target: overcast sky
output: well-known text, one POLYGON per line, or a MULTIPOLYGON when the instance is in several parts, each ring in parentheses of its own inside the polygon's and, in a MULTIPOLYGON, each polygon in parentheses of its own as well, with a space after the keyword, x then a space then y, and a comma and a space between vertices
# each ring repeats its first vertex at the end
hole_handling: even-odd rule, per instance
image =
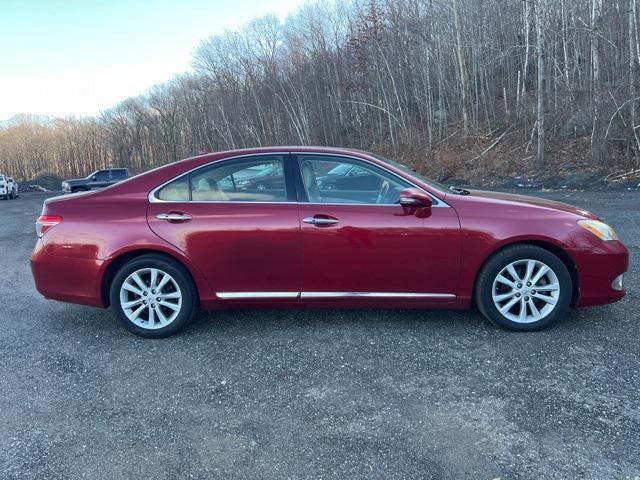
POLYGON ((202 39, 229 29, 234 29, 255 18, 272 12, 282 19, 304 0, 44 0, 0 0, 0 120, 5 120, 19 113, 57 116, 92 115, 113 106, 126 97, 141 94, 154 84, 168 80, 172 75, 189 70, 193 52, 202 39))

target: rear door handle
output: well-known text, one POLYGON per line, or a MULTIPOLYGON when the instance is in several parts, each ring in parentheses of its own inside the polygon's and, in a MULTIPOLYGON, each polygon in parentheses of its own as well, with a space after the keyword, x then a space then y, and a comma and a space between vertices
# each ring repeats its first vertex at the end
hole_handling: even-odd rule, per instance
POLYGON ((336 219, 326 218, 307 217, 303 219, 304 223, 316 225, 331 225, 339 223, 339 220, 336 219))
POLYGON ((186 222, 192 220, 192 216, 188 214, 182 213, 163 213, 156 215, 156 219, 165 220, 171 222, 186 222))

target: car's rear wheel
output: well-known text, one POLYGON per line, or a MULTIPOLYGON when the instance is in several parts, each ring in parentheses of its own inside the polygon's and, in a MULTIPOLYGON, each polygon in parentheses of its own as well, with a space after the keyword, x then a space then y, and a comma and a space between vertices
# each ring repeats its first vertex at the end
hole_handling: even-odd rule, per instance
POLYGON ((196 288, 190 276, 179 263, 161 255, 149 254, 134 259, 123 266, 114 277, 110 291, 111 306, 122 323, 131 333, 148 338, 161 338, 175 334, 192 320, 197 310, 197 297, 196 288))
POLYGON ((570 303, 573 288, 570 274, 564 263, 554 254, 542 248, 532 245, 514 245, 499 252, 487 261, 478 278, 475 293, 477 306, 486 318, 501 326, 512 330, 525 331, 539 330, 555 322, 566 310, 570 303))

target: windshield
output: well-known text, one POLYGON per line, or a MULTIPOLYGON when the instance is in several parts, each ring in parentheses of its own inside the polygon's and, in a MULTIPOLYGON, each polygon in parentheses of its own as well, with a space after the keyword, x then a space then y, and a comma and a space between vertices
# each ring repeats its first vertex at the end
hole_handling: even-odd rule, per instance
POLYGON ((420 174, 411 168, 407 166, 395 161, 374 153, 368 153, 378 159, 404 171, 417 178, 424 182, 426 184, 434 188, 446 192, 450 188, 442 184, 424 176, 420 174))

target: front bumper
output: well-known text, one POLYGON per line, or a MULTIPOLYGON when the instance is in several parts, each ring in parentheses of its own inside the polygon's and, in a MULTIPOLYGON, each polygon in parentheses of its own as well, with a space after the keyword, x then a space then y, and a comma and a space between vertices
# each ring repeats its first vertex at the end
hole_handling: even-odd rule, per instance
POLYGON ((105 307, 101 293, 101 273, 102 261, 89 259, 64 257, 48 254, 42 241, 38 240, 30 259, 31 268, 37 290, 46 298, 67 302, 99 307, 105 307))
POLYGON ((606 244, 601 248, 587 251, 571 252, 577 268, 579 288, 579 295, 575 306, 581 307, 608 304, 615 302, 623 298, 626 293, 623 285, 615 281, 628 270, 629 253, 620 241, 611 241, 602 243, 606 244))

